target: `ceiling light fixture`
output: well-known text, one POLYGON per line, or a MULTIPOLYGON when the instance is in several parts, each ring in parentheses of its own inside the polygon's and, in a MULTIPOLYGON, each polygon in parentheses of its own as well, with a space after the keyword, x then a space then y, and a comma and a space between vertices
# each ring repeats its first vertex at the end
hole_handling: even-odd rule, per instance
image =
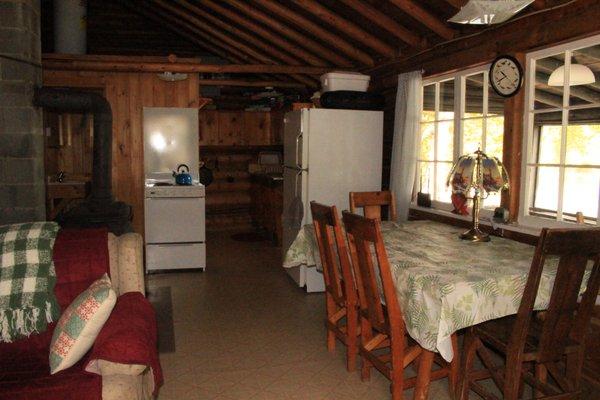
POLYGON ((451 18, 447 21, 462 24, 488 25, 501 23, 509 19, 521 11, 529 5, 535 0, 469 0, 454 17, 451 18))
MULTIPOLYGON (((578 64, 571 64, 570 67, 569 86, 573 86, 591 84, 596 82, 595 77, 593 71, 588 67, 584 65, 578 64)), ((563 86, 565 77, 565 69, 564 65, 554 70, 550 76, 548 80, 548 86, 563 86)))

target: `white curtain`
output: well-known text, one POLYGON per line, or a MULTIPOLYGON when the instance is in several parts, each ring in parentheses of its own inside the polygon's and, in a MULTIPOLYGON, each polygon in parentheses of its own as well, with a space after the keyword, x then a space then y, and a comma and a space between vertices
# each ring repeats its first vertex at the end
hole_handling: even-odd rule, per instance
POLYGON ((414 71, 399 75, 395 109, 394 130, 390 176, 390 190, 395 193, 399 221, 407 221, 409 208, 412 196, 415 177, 422 104, 422 71, 414 71))

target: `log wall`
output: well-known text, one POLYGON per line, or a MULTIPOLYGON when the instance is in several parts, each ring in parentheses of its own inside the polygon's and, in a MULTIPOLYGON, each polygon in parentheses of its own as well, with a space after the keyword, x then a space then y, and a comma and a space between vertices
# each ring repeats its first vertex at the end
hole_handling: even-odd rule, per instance
POLYGON ((108 73, 65 71, 43 71, 43 82, 45 86, 86 88, 102 90, 110 104, 113 112, 112 174, 113 194, 116 199, 133 205, 133 226, 136 232, 143 234, 143 180, 143 142, 142 115, 143 107, 199 107, 199 87, 197 74, 188 74, 188 80, 176 82, 166 82, 159 79, 156 74, 144 73, 108 73))

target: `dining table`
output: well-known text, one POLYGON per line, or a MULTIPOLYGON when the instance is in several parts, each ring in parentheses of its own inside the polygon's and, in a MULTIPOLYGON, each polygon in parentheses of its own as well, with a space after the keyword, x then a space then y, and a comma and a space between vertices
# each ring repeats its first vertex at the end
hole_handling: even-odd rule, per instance
MULTIPOLYGON (((492 237, 490 242, 473 242, 459 239, 464 228, 431 221, 411 221, 403 223, 384 221, 380 225, 398 299, 403 315, 408 334, 427 351, 438 353, 448 362, 454 359, 453 340, 456 347, 456 331, 493 319, 515 314, 520 304, 535 248, 530 245, 499 237, 492 237)), ((301 265, 321 267, 318 249, 312 224, 302 226, 299 233, 284 257, 284 267, 293 267, 301 265)), ((556 274, 557 260, 551 258, 546 261, 535 303, 535 309, 540 310, 547 308, 556 274)))

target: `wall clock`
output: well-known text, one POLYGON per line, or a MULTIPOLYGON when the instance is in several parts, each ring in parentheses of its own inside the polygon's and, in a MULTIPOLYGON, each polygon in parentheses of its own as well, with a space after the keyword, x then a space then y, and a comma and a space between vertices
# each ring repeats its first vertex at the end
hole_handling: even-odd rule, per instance
POLYGON ((523 80, 523 70, 521 65, 513 56, 504 55, 496 58, 492 63, 490 67, 489 76, 490 83, 495 92, 499 95, 505 97, 510 97, 516 94, 522 86, 523 80))

